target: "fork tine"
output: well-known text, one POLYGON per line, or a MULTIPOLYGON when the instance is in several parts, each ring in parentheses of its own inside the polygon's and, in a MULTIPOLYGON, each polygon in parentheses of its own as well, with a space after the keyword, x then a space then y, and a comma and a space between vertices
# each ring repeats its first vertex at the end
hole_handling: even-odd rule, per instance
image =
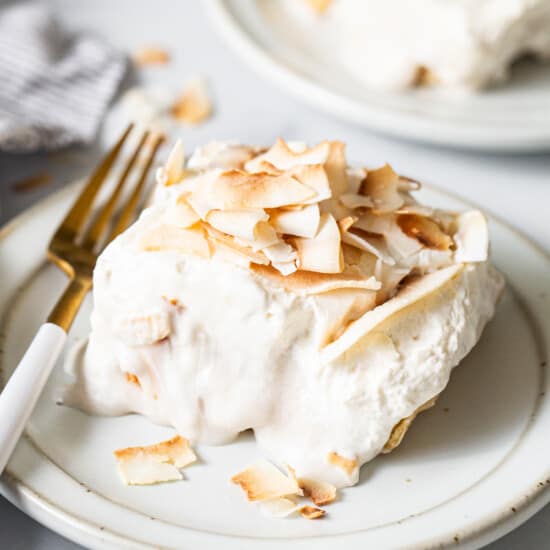
POLYGON ((60 236, 68 240, 73 240, 81 229, 92 206, 95 197, 120 152, 127 138, 133 127, 131 123, 125 131, 119 140, 96 169, 78 198, 68 213, 55 233, 54 238, 60 236))
POLYGON ((119 179, 116 186, 109 199, 101 211, 91 227, 87 230, 82 243, 83 248, 87 250, 93 250, 98 244, 108 225, 112 218, 114 210, 127 180, 129 175, 137 160, 149 135, 148 130, 143 134, 138 144, 130 158, 126 164, 124 170, 119 179))
POLYGON ((158 134, 152 146, 138 181, 131 196, 121 212, 116 224, 108 238, 107 242, 111 241, 129 226, 133 219, 136 211, 138 207, 141 194, 146 181, 147 176, 154 161, 154 159, 159 148, 164 141, 164 135, 158 134))

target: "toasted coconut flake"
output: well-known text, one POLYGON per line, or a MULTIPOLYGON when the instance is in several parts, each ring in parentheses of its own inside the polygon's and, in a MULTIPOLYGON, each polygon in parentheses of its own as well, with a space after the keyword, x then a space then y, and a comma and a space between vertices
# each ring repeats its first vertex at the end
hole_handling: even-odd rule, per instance
POLYGON ((413 79, 412 84, 413 86, 422 87, 429 87, 434 86, 440 83, 439 79, 436 73, 431 69, 423 65, 419 65, 417 68, 416 73, 413 79))
POLYGON ((343 470, 350 477, 358 466, 358 460, 355 458, 351 459, 343 456, 334 451, 329 453, 327 459, 329 463, 343 470))
POLYGON ((342 241, 347 244, 374 255, 389 265, 394 265, 395 261, 387 249, 386 243, 382 237, 372 236, 361 230, 351 227, 350 229, 342 234, 342 241))
POLYGON ((310 498, 315 505, 324 505, 334 501, 336 499, 337 491, 335 487, 329 483, 321 481, 318 481, 306 478, 300 478, 298 481, 300 488, 303 490, 304 496, 310 498))
POLYGON ((434 209, 426 206, 415 203, 411 203, 409 204, 405 204, 395 211, 396 214, 415 214, 420 216, 431 217, 434 213, 434 209))
POLYGON ((361 193, 371 198, 374 203, 374 211, 381 213, 390 212, 399 208, 404 204, 404 200, 399 191, 399 178, 398 174, 394 172, 390 165, 387 164, 377 170, 369 171, 361 187, 361 193))
POLYGON ((333 0, 306 0, 307 3, 310 7, 314 11, 319 14, 323 14, 329 7, 332 3, 333 0))
POLYGON ((303 165, 324 165, 329 157, 330 149, 330 145, 328 141, 323 142, 312 148, 296 152, 291 149, 283 139, 278 138, 275 144, 266 152, 254 158, 245 164, 246 171, 253 172, 257 172, 263 161, 267 162, 280 170, 287 170, 296 166, 303 165))
POLYGON ((359 194, 360 192, 361 185, 367 175, 367 171, 365 168, 349 167, 346 169, 347 183, 347 187, 346 192, 352 194, 359 194))
POLYGON ((410 191, 419 190, 422 186, 420 182, 412 178, 403 175, 399 175, 398 185, 399 191, 410 191))
POLYGON ((185 160, 185 154, 182 141, 178 139, 169 155, 168 159, 165 166, 165 170, 166 178, 163 184, 167 186, 177 183, 182 179, 185 160))
POLYGON ((287 497, 282 497, 274 499, 261 501, 261 508, 265 515, 272 518, 284 518, 289 516, 296 512, 300 508, 295 501, 287 497))
POLYGON ((209 118, 212 112, 212 106, 204 80, 199 78, 195 78, 188 83, 182 94, 172 106, 171 111, 172 116, 179 121, 186 124, 195 125, 209 118))
POLYGON ((196 461, 196 456, 186 439, 178 435, 171 439, 157 444, 148 446, 132 447, 118 450, 114 453, 121 475, 126 483, 132 485, 140 485, 151 484, 182 479, 179 469, 184 467, 196 461))
POLYGON ((140 248, 145 251, 177 251, 186 254, 191 254, 206 258, 210 256, 210 248, 202 228, 198 227, 196 228, 184 229, 170 225, 156 225, 141 237, 139 244, 140 248))
POLYGON ((396 225, 396 217, 392 214, 377 214, 370 212, 366 212, 359 217, 354 225, 354 227, 370 233, 384 236, 389 232, 392 225, 396 225))
POLYGON ((457 230, 454 236, 454 240, 456 244, 456 249, 454 257, 456 262, 482 262, 488 259, 489 238, 487 222, 484 216, 480 211, 475 210, 460 214, 457 218, 457 230))
POLYGON ((210 226, 205 226, 205 229, 212 241, 215 248, 221 243, 232 250, 235 254, 239 254, 247 258, 249 262, 266 265, 270 262, 262 252, 256 251, 249 247, 240 243, 233 237, 223 233, 210 226))
POLYGON ((283 206, 302 203, 315 196, 315 191, 301 183, 293 177, 286 175, 271 175, 263 173, 251 174, 237 170, 231 170, 221 173, 198 188, 194 194, 193 200, 198 200, 209 206, 211 210, 217 209, 222 210, 232 210, 262 208, 277 208, 283 206))
POLYGON ((255 237, 253 241, 250 241, 250 246, 255 250, 260 250, 268 248, 277 245, 280 241, 275 230, 268 222, 262 221, 257 226, 255 232, 255 237))
POLYGON ((325 167, 331 186, 334 195, 338 196, 346 192, 348 188, 348 179, 346 171, 347 166, 345 152, 345 143, 337 141, 329 142, 329 152, 325 167))
POLYGON ((340 203, 347 208, 353 209, 362 208, 369 208, 374 206, 374 202, 370 197, 363 195, 349 193, 345 193, 339 197, 340 203))
POLYGON ((295 238, 294 241, 298 254, 299 261, 298 265, 299 269, 321 273, 338 273, 342 272, 344 267, 340 233, 338 226, 334 218, 331 214, 322 214, 320 221, 320 226, 317 235, 313 238, 309 239, 305 238, 295 238))
POLYGON ((278 271, 282 275, 286 277, 296 272, 298 268, 297 268, 295 260, 290 262, 273 262, 272 267, 278 271))
POLYGON ((441 288, 457 276, 463 268, 461 264, 448 267, 420 277, 403 288, 392 299, 385 302, 373 310, 368 312, 356 321, 350 324, 342 336, 324 348, 321 353, 323 362, 330 362, 342 355, 363 337, 384 321, 399 311, 415 303, 441 288))
POLYGON ((264 266, 252 266, 252 269, 259 275, 266 278, 273 283, 284 288, 289 291, 302 295, 315 295, 347 288, 369 290, 380 290, 381 284, 373 277, 367 277, 360 271, 352 266, 347 266, 345 270, 341 273, 335 274, 327 274, 310 271, 298 271, 289 276, 283 277, 270 267, 264 266))
POLYGON ((138 66, 142 66, 163 64, 167 64, 170 60, 170 54, 165 49, 154 46, 146 46, 136 51, 132 57, 134 62, 138 66))
POLYGON ((228 210, 224 211, 216 210, 210 211, 206 217, 207 222, 218 230, 231 235, 252 241, 256 239, 261 231, 260 223, 265 222, 270 219, 263 209, 251 209, 247 210, 228 210))
POLYGON ((119 461, 118 467, 119 473, 123 480, 128 485, 149 485, 166 482, 181 480, 183 477, 177 468, 172 464, 165 462, 160 462, 153 458, 145 455, 133 457, 131 460, 123 461, 119 461))
POLYGON ((307 519, 312 520, 318 519, 323 517, 327 513, 322 509, 310 506, 303 506, 299 511, 301 515, 307 519))
POLYGON ((407 258, 417 253, 422 249, 422 245, 418 240, 408 237, 395 222, 388 229, 385 234, 385 237, 388 249, 392 256, 400 259, 403 258, 407 258))
POLYGON ((416 239, 426 247, 444 251, 450 249, 453 244, 452 238, 443 232, 437 223, 431 219, 413 214, 400 214, 397 219, 398 225, 405 234, 416 239))
POLYGON ((192 227, 200 221, 200 217, 199 216, 188 203, 185 196, 181 196, 176 199, 176 201, 170 204, 166 210, 165 219, 168 224, 185 229, 192 227))
POLYGON ((287 173, 292 176, 305 185, 315 190, 316 194, 313 198, 308 201, 313 204, 331 198, 332 194, 332 190, 329 182, 325 168, 321 165, 305 165, 292 168, 287 173))
POLYGON ((347 216, 337 221, 340 229, 340 231, 344 233, 348 231, 354 224, 356 221, 357 223, 358 218, 353 216, 347 216))
POLYGON ((250 257, 233 248, 232 248, 221 242, 216 241, 214 246, 213 259, 219 260, 237 265, 244 268, 250 268, 251 262, 250 257))
POLYGON ((262 250, 263 252, 270 261, 274 263, 285 263, 294 262, 297 258, 297 254, 293 247, 284 242, 280 242, 262 250))
POLYGON ((290 495, 301 495, 303 494, 296 480, 292 475, 288 476, 284 474, 276 467, 271 463, 265 460, 261 460, 235 475, 231 479, 232 482, 238 485, 244 490, 249 501, 260 501, 269 500, 290 495))
POLYGON ((265 160, 261 160, 254 164, 254 170, 249 170, 250 173, 263 173, 271 175, 280 175, 286 172, 277 168, 269 162, 265 160))
POLYGON ((397 223, 396 217, 393 213, 389 214, 377 214, 370 212, 366 212, 353 226, 369 233, 379 234, 384 236, 388 250, 391 256, 395 258, 405 258, 417 252, 422 248, 422 244, 418 240, 405 235, 397 223))
POLYGON ((126 381, 138 387, 138 388, 142 387, 138 377, 134 374, 129 372, 125 372, 124 374, 126 381))
POLYGON ((397 266, 390 266, 378 259, 376 263, 374 274, 377 280, 382 281, 382 288, 377 292, 376 303, 379 305, 392 297, 395 292, 398 285, 410 272, 412 268, 397 266))
POLYGON ((234 143, 212 141, 203 146, 196 149, 188 162, 188 168, 195 170, 222 169, 243 169, 245 163, 257 154, 257 149, 250 146, 234 143))
POLYGON ((270 223, 278 233, 308 238, 313 238, 317 233, 320 221, 320 212, 317 204, 313 204, 304 207, 298 210, 294 209, 285 209, 283 208, 275 210, 270 213, 270 223))

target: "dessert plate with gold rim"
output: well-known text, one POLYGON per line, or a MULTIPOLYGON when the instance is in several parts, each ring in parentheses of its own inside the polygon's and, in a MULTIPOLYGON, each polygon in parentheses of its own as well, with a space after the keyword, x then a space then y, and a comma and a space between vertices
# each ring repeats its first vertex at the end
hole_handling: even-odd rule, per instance
MULTIPOLYGON (((494 319, 488 326, 479 344, 454 372, 450 384, 433 409, 418 416, 399 449, 364 466, 358 486, 341 491, 339 500, 326 507, 327 516, 320 520, 266 518, 229 480, 230 476, 261 456, 250 434, 244 434, 234 443, 220 447, 197 447, 201 462, 186 469, 184 481, 148 487, 128 487, 120 483, 111 451, 121 447, 153 443, 172 436, 174 431, 133 415, 116 418, 92 417, 56 404, 63 382, 62 366, 58 365, 1 480, 0 490, 8 499, 37 520, 73 540, 91 548, 212 548, 234 550, 290 548, 324 550, 340 544, 351 550, 362 548, 475 548, 498 538, 531 516, 550 500, 550 396, 546 364, 550 338, 550 258, 506 224, 492 218, 490 224, 494 261, 507 278, 508 286, 494 319)), ((56 194, 14 220, 0 232, 0 309, 2 338, 0 365, 3 381, 8 376, 64 284, 63 275, 45 263, 44 251, 49 237, 78 190, 73 186, 56 194)), ((472 206, 430 187, 419 192, 421 201, 453 210, 472 206)), ((89 328, 90 298, 69 335, 73 341, 86 335, 89 328)))
POLYGON ((305 103, 357 125, 396 137, 468 149, 496 151, 530 151, 550 149, 550 65, 527 60, 513 69, 511 79, 502 85, 480 93, 464 93, 430 89, 421 89, 404 92, 369 89, 353 77, 345 68, 332 44, 330 25, 324 24, 323 19, 307 13, 306 0, 211 0, 208 5, 216 27, 236 53, 261 75, 305 103))

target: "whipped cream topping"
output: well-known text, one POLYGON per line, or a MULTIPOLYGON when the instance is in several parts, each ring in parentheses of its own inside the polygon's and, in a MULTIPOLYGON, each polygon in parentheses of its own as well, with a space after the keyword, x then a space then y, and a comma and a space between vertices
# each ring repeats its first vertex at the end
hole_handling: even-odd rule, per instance
POLYGON ((439 84, 456 88, 479 89, 506 79, 512 62, 523 54, 533 54, 546 59, 550 54, 550 3, 546 0, 416 0, 412 2, 397 0, 332 0, 317 17, 326 22, 333 33, 341 58, 357 79, 372 87, 394 89, 400 89, 419 84, 439 84))
POLYGON ((63 402, 96 414, 117 415, 136 411, 159 423, 171 425, 192 442, 224 444, 251 427, 263 451, 276 462, 292 466, 298 475, 342 486, 355 484, 360 466, 382 451, 395 426, 445 389, 452 368, 470 351, 492 314, 504 282, 487 261, 487 224, 479 211, 460 215, 419 206, 410 194, 419 184, 396 174, 388 165, 376 170, 346 167, 343 143, 325 142, 313 148, 280 141, 267 151, 238 145, 209 144, 183 165, 183 149, 178 144, 160 174, 154 201, 135 224, 108 246, 95 266, 92 329, 88 343, 74 350, 66 366, 73 377, 63 402))

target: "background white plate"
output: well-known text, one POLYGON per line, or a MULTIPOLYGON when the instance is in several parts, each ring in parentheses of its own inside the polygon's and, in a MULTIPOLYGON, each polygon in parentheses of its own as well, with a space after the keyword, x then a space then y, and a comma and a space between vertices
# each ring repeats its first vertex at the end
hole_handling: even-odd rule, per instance
MULTIPOLYGON (((330 548, 343 543, 348 548, 423 548, 450 545, 471 548, 487 543, 518 525, 550 500, 550 437, 550 402, 545 364, 550 332, 550 260, 535 247, 501 222, 491 221, 494 259, 508 278, 509 287, 495 317, 477 347, 459 367, 435 408, 417 418, 400 449, 364 467, 359 486, 343 491, 340 500, 327 508, 328 516, 320 521, 266 519, 227 479, 259 454, 251 437, 244 437, 227 447, 199 447, 200 463, 185 470, 186 481, 151 487, 125 487, 118 478, 111 451, 122 446, 151 443, 171 435, 173 430, 153 425, 141 417, 97 418, 54 404, 64 378, 59 366, 45 391, 1 483, 2 493, 33 517, 70 538, 91 548, 136 548, 151 547, 186 548, 277 549, 283 541, 292 548, 330 548)), ((55 268, 44 265, 44 249, 53 229, 74 196, 74 186, 48 199, 7 226, 0 235, 0 309, 3 338, 0 368, 7 376, 66 281, 55 268)), ((464 202, 433 190, 423 190, 420 199, 443 207, 464 208, 464 202)), ((71 339, 87 334, 90 303, 86 304, 71 333, 71 339)))
POLYGON ((503 86, 479 94, 465 95, 450 94, 437 90, 418 90, 402 93, 369 90, 356 81, 327 47, 326 28, 316 19, 294 19, 288 16, 302 0, 211 0, 211 13, 218 27, 231 46, 261 74, 308 104, 370 129, 403 138, 462 148, 501 151, 532 151, 550 148, 550 64, 543 65, 532 62, 522 62, 513 72, 513 78, 503 86))

